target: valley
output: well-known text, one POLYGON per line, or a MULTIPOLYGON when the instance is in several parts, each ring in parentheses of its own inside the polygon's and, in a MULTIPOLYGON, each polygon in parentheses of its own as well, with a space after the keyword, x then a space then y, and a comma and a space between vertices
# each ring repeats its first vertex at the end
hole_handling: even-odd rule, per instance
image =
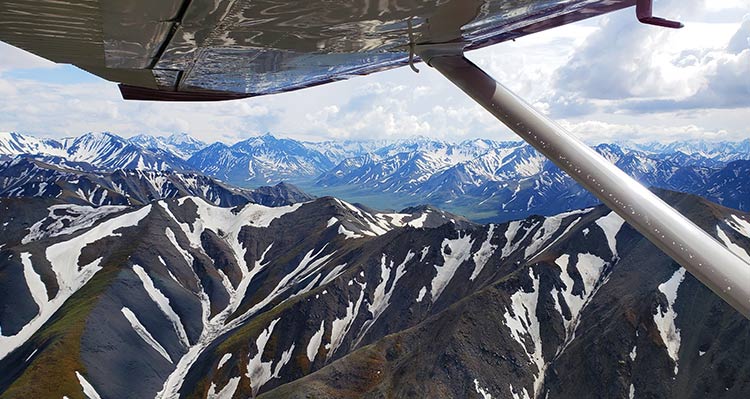
MULTIPOLYGON (((209 145, 183 134, 160 138, 144 135, 126 139, 111 133, 92 133, 64 140, 43 140, 15 133, 0 133, 0 159, 16 157, 32 158, 52 166, 82 171, 111 173, 116 170, 142 170, 201 174, 225 184, 251 189, 288 182, 315 196, 333 195, 353 203, 362 203, 375 208, 396 210, 427 203, 481 223, 509 221, 535 214, 548 216, 569 210, 596 205, 596 199, 529 146, 521 142, 500 142, 484 139, 476 139, 455 143, 421 137, 392 141, 303 142, 265 134, 230 145, 216 143, 209 145)), ((750 210, 746 170, 750 169, 750 140, 738 142, 610 143, 593 146, 597 151, 646 186, 696 194, 720 204, 742 210, 750 210)))

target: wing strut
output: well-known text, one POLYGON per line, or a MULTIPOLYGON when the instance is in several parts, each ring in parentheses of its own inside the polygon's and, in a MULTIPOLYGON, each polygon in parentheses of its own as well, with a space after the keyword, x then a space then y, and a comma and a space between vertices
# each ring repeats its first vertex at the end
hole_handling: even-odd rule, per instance
POLYGON ((441 45, 417 45, 417 52, 428 64, 436 69, 527 142, 534 147, 623 218, 633 227, 727 302, 746 317, 750 319, 750 265, 639 183, 575 137, 536 110, 463 56, 460 47, 441 45))

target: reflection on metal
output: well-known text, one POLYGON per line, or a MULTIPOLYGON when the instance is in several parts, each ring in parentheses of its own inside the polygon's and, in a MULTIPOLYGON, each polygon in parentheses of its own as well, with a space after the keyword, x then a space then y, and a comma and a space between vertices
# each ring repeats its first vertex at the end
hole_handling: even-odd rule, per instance
POLYGON ((434 67, 511 129, 572 177, 628 222, 633 227, 746 317, 750 318, 750 265, 738 257, 704 231, 596 152, 534 109, 461 55, 438 56, 433 54, 427 61, 434 67))
POLYGON ((260 95, 292 90, 408 65, 411 44, 461 42, 469 49, 475 49, 634 5, 634 0, 236 0, 0 0, 0 39, 54 61, 71 63, 113 81, 167 91, 210 92, 213 99, 221 99, 219 92, 228 92, 227 99, 238 95, 260 95))
POLYGON ((107 67, 114 68, 145 69, 151 65, 153 59, 175 25, 175 21, 183 0, 165 0, 146 2, 138 0, 99 0, 104 41, 105 58, 107 67))
POLYGON ((394 0, 380 1, 358 0, 311 0, 303 2, 288 0, 264 0, 225 2, 210 0, 193 0, 175 35, 156 64, 156 68, 185 71, 178 90, 207 90, 237 92, 258 95, 292 90, 409 64, 410 43, 439 43, 456 40, 466 43, 472 49, 635 4, 633 0, 394 0), (409 20, 412 26, 412 41, 409 36, 409 20))
POLYGON ((150 70, 114 68, 106 65, 102 13, 99 0, 1 0, 0 5, 0 40, 56 62, 73 64, 87 71, 109 80, 145 87, 158 88, 150 70))

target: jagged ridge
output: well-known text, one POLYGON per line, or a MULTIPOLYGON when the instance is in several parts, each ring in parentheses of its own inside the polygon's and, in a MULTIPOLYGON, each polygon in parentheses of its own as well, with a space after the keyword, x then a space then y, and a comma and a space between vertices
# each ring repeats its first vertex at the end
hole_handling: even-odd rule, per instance
MULTIPOLYGON (((428 207, 401 213, 378 212, 330 198, 273 209, 251 204, 235 208, 219 208, 193 196, 136 207, 103 208, 92 218, 71 206, 48 207, 44 200, 2 200, 0 263, 0 303, 8 304, 0 310, 1 347, 6 349, 0 362, 0 392, 9 397, 80 396, 83 379, 103 397, 192 397, 307 397, 534 397, 623 397, 629 395, 666 397, 747 396, 750 383, 742 378, 750 368, 739 336, 749 333, 750 324, 604 207, 486 226, 472 224, 428 207), (55 377, 56 384, 40 383, 42 375, 55 377), (53 318, 49 309, 60 309, 53 318)), ((746 258, 750 245, 750 216, 675 192, 662 194, 695 221, 746 258)))

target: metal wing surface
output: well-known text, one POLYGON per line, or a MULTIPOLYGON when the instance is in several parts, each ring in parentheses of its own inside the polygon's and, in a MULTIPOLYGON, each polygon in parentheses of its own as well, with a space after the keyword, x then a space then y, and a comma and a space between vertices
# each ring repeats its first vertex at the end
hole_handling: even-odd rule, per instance
POLYGON ((223 100, 283 92, 402 66, 408 63, 411 44, 462 42, 469 49, 475 49, 634 5, 634 0, 243 0, 6 0, 0 3, 0 40, 56 62, 72 64, 108 80, 120 83, 124 98, 148 100, 223 100))

